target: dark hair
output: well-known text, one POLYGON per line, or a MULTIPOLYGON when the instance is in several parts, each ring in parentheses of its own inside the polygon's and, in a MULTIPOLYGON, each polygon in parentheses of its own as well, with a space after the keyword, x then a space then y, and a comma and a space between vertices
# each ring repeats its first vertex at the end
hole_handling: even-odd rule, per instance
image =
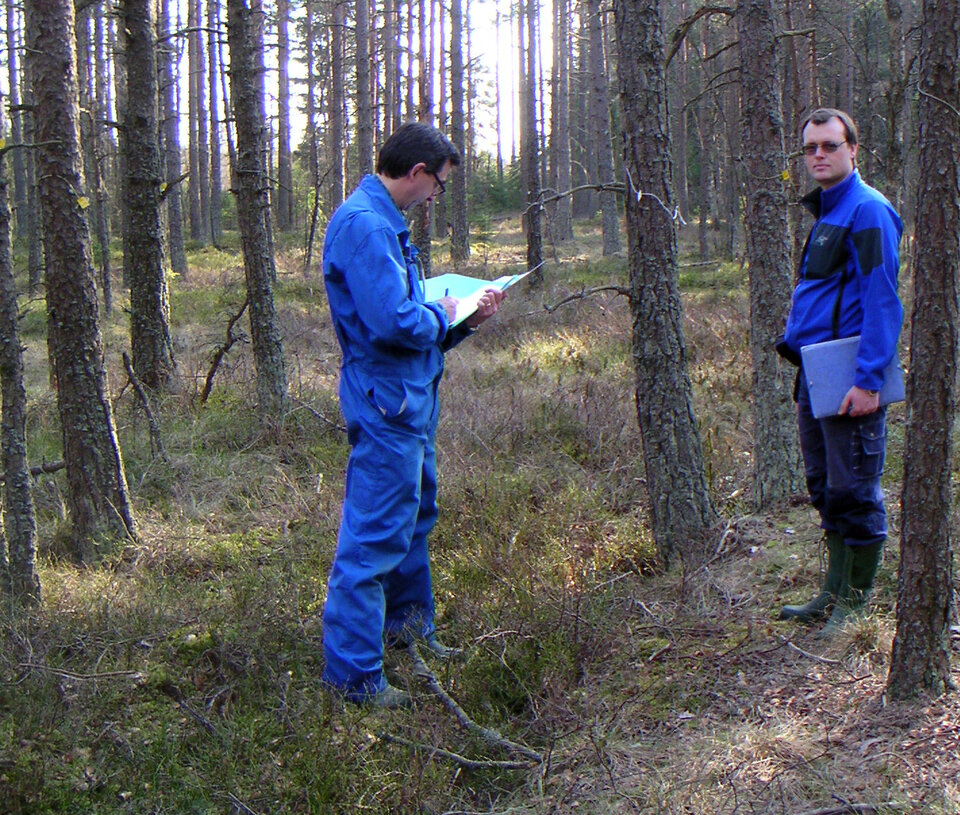
POLYGON ((461 161, 460 153, 448 138, 436 128, 421 122, 413 122, 401 126, 386 141, 379 152, 376 172, 391 178, 399 178, 405 175, 417 164, 423 162, 430 173, 438 173, 448 160, 452 166, 458 166, 461 161))
POLYGON ((819 108, 811 113, 809 117, 804 121, 800 128, 800 136, 803 137, 803 132, 808 124, 820 125, 825 124, 832 118, 836 118, 842 122, 846 132, 846 140, 850 145, 854 145, 858 144, 857 128, 849 114, 839 109, 827 108, 819 108))

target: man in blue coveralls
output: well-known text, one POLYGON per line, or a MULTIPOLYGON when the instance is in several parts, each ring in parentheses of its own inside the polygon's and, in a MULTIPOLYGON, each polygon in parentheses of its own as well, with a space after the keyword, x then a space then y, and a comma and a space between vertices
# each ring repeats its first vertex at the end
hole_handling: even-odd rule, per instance
POLYGON ((815 110, 802 127, 802 147, 808 171, 819 186, 801 201, 817 219, 807 240, 780 353, 799 365, 799 351, 803 345, 860 335, 856 374, 836 416, 817 420, 812 415, 805 377, 799 375, 797 393, 799 433, 811 503, 819 510, 827 548, 827 567, 821 592, 804 605, 782 607, 781 618, 812 622, 829 618, 822 633, 829 635, 866 604, 880 560, 888 526, 880 483, 885 456, 886 408, 879 405, 879 392, 883 384, 883 370, 895 355, 904 312, 897 293, 899 265, 898 247, 903 228, 901 219, 883 194, 863 183, 855 165, 858 146, 856 127, 847 114, 835 109, 815 110))
POLYGON ((382 145, 375 175, 367 175, 329 221, 323 252, 324 278, 334 327, 342 352, 339 392, 351 447, 339 537, 323 614, 324 680, 352 701, 388 708, 409 706, 410 695, 388 684, 383 671, 384 640, 401 645, 418 641, 437 656, 446 659, 455 651, 437 642, 427 540, 438 515, 435 440, 438 412, 438 393, 446 352, 497 311, 504 294, 488 289, 474 314, 455 327, 450 327, 457 301, 451 297, 425 303, 420 263, 402 212, 443 194, 448 176, 461 159, 456 147, 439 131, 421 122, 403 125, 382 145))

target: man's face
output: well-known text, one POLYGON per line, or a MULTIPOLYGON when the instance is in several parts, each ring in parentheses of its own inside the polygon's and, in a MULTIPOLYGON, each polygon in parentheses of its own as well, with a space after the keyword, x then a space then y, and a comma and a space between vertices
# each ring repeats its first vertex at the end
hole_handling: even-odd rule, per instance
POLYGON ((443 193, 445 184, 452 169, 450 162, 446 161, 439 171, 434 173, 427 169, 426 164, 418 164, 411 171, 411 179, 413 183, 410 190, 411 198, 407 208, 433 200, 443 193))
POLYGON ((854 169, 857 145, 848 143, 846 139, 846 130, 842 122, 837 117, 831 117, 826 123, 820 124, 808 123, 803 132, 803 143, 806 166, 811 177, 825 190, 839 183, 849 176, 854 169), (833 145, 839 145, 833 153, 828 151, 833 145), (815 151, 811 154, 807 152, 815 146, 815 151))

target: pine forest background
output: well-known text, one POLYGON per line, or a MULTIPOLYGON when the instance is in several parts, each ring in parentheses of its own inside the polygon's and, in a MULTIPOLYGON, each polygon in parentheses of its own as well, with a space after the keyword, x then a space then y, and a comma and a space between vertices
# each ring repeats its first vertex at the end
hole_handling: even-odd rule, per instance
POLYGON ((23 0, 5 0, 0 47, 0 359, 3 534, 0 538, 0 813, 820 813, 958 812, 960 749, 954 557, 960 282, 960 10, 952 0, 737 0, 725 6, 674 0, 348 0, 23 0), (400 124, 424 120, 447 132, 465 159, 435 203, 407 214, 428 275, 452 270, 486 279, 532 268, 493 321, 449 355, 438 436, 442 514, 431 543, 441 636, 466 645, 464 660, 442 668, 411 654, 387 653, 388 675, 417 695, 413 713, 347 707, 322 687, 321 607, 336 540, 348 448, 336 397, 339 357, 322 286, 321 255, 325 224, 400 124), (907 404, 890 407, 885 485, 892 531, 870 613, 830 641, 776 619, 778 607, 816 589, 819 522, 806 500, 790 395, 794 372, 774 354, 809 222, 796 202, 808 188, 797 127, 819 106, 845 108, 860 126, 859 172, 904 215, 900 287, 907 313, 900 353, 909 373, 907 404))

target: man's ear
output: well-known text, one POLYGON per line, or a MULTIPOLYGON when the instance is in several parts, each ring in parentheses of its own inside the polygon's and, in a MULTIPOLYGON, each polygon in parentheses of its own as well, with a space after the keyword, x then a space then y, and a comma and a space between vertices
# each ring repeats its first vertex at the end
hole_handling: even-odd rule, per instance
POLYGON ((426 170, 427 166, 424 162, 419 162, 411 167, 407 175, 412 179, 419 171, 426 170))

